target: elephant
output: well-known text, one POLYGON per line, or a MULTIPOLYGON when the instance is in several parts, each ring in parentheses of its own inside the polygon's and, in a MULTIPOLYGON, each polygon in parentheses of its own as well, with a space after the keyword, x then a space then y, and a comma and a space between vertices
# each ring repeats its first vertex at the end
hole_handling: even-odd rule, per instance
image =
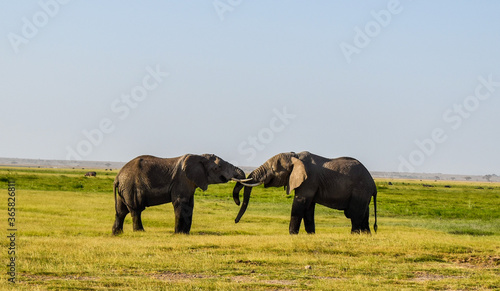
POLYGON ((182 233, 189 234, 191 228, 194 203, 194 192, 197 187, 205 191, 209 184, 225 183, 232 179, 244 180, 245 174, 242 170, 212 154, 199 155, 187 154, 176 158, 163 158, 147 155, 137 157, 127 163, 119 172, 114 181, 115 208, 116 212, 115 220, 112 230, 113 235, 117 235, 123 232, 123 223, 126 216, 130 211, 132 218, 134 231, 144 231, 141 218, 142 211, 149 207, 172 202, 175 215, 175 233, 182 233))
POLYGON ((301 223, 303 219, 306 232, 310 234, 315 233, 314 211, 316 203, 334 209, 343 210, 346 217, 350 219, 352 224, 351 233, 370 233, 369 220, 369 204, 373 195, 375 217, 374 230, 377 231, 376 201, 377 189, 373 179, 367 169, 358 160, 348 157, 344 157, 333 159, 325 158, 306 151, 297 154, 293 152, 277 154, 249 174, 248 178, 235 184, 233 191, 233 198, 236 204, 240 205, 239 193, 244 186, 244 201, 234 222, 238 223, 248 207, 252 187, 264 184, 264 187, 284 187, 288 195, 295 189, 295 195, 293 200, 289 230, 289 234, 298 234, 301 223))

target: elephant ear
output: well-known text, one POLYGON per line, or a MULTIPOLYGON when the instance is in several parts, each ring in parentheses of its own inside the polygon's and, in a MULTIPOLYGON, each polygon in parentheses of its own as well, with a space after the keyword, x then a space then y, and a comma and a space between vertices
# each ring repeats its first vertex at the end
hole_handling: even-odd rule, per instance
POLYGON ((203 162, 205 158, 201 156, 193 155, 188 155, 184 161, 182 166, 182 170, 186 173, 187 178, 193 182, 196 186, 200 188, 204 191, 207 190, 208 184, 208 175, 203 162))
POLYGON ((291 172, 287 189, 287 194, 290 194, 293 190, 297 188, 307 179, 307 175, 306 170, 304 163, 300 160, 294 157, 291 158, 293 164, 293 168, 291 172))

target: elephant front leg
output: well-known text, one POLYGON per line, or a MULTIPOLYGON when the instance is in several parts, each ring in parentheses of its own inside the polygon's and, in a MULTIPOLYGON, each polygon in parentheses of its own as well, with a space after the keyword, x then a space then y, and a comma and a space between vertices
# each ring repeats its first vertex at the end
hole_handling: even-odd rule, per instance
POLYGON ((304 223, 305 229, 308 234, 314 234, 315 232, 315 223, 314 219, 315 203, 311 203, 309 207, 306 210, 304 216, 304 223))
POLYGON ((292 234, 298 234, 300 228, 301 222, 304 217, 306 210, 306 198, 295 195, 293 203, 292 205, 291 218, 289 228, 289 233, 292 234))
POLYGON ((189 199, 179 198, 174 201, 173 204, 175 215, 175 233, 182 233, 189 234, 192 223, 192 219, 194 204, 194 197, 190 197, 189 199))

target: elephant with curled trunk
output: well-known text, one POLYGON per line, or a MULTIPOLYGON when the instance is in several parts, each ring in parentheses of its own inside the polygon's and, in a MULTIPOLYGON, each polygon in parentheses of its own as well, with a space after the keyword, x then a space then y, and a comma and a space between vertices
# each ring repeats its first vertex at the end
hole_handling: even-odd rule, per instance
POLYGON ((162 158, 146 155, 140 156, 127 163, 120 171, 116 177, 114 183, 115 204, 116 216, 112 231, 115 236, 123 232, 123 223, 126 216, 130 211, 133 221, 133 231, 144 231, 141 218, 141 213, 147 207, 173 202, 175 217, 175 233, 190 233, 194 203, 194 192, 197 187, 205 191, 209 184, 225 183, 234 178, 244 182, 245 175, 242 170, 214 155, 210 154, 196 155, 188 154, 183 156, 174 158, 162 158))
POLYGON ((245 212, 248 205, 252 188, 262 184, 266 187, 284 187, 288 195, 295 189, 295 194, 292 207, 289 229, 290 234, 298 234, 302 219, 307 233, 315 233, 314 211, 316 203, 335 209, 344 210, 345 216, 351 219, 352 233, 370 233, 369 220, 369 204, 373 195, 375 218, 374 230, 377 231, 376 201, 377 190, 373 179, 367 169, 356 159, 345 157, 333 159, 325 158, 305 151, 297 154, 292 152, 278 154, 268 160, 262 165, 249 174, 248 179, 239 182, 234 186, 233 197, 236 204, 240 205, 239 193, 244 186, 244 200, 235 222, 239 222, 245 212))

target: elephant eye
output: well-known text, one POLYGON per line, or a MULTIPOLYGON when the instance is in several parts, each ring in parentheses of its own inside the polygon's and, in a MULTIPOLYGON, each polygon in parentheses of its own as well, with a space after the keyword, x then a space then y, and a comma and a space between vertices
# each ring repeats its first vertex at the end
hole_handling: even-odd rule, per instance
POLYGON ((280 163, 278 161, 278 163, 272 166, 273 173, 274 172, 276 173, 279 172, 281 169, 282 168, 280 163))

